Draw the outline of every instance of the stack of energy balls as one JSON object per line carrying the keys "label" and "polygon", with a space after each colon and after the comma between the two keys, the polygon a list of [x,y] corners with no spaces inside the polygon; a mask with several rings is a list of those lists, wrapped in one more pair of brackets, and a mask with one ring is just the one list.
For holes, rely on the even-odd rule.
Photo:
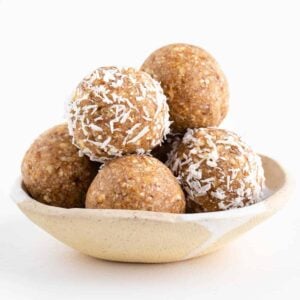
{"label": "stack of energy balls", "polygon": [[80,82],[68,103],[67,118],[69,123],[56,126],[42,134],[32,145],[23,159],[22,168],[23,182],[29,194],[35,199],[45,204],[67,208],[124,209],[175,213],[216,211],[242,207],[253,204],[261,200],[264,186],[264,173],[259,156],[234,133],[217,127],[227,114],[229,93],[226,78],[214,58],[204,50],[195,46],[184,44],[172,44],[156,50],[146,60],[140,70],[129,68],[105,67],[98,68]]}

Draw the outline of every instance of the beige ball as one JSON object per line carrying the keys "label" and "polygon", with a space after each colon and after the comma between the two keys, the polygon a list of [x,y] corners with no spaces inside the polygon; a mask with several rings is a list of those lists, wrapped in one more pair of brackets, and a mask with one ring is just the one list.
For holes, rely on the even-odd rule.
{"label": "beige ball", "polygon": [[183,132],[188,128],[196,128],[214,126],[218,126],[225,117],[228,110],[228,102],[229,94],[227,81],[216,60],[207,52],[203,49],[192,45],[182,44],[173,44],[161,48],[153,52],[142,65],[141,70],[147,72],[160,82],[164,91],[168,98],[171,120],[175,122],[172,125],[175,132]]}
{"label": "beige ball", "polygon": [[223,210],[242,207],[256,203],[262,199],[262,193],[264,185],[264,172],[260,157],[234,133],[226,130],[214,128],[202,128],[200,129],[189,129],[178,146],[173,149],[167,164],[177,177],[186,193],[187,207],[190,212],[205,212]]}
{"label": "beige ball", "polygon": [[64,124],[53,127],[45,132],[37,138],[26,153],[21,166],[23,181],[24,185],[31,196],[38,201],[49,205],[67,208],[80,207],[84,207],[85,195],[90,184],[96,175],[99,167],[98,163],[91,162],[86,156],[79,156],[78,150],[72,143],[68,131],[67,125]]}
{"label": "beige ball", "polygon": [[103,67],[96,70],[91,74],[82,80],[75,91],[68,107],[69,130],[73,138],[73,143],[85,154],[93,160],[102,162],[110,158],[116,157],[133,153],[143,154],[148,153],[155,147],[161,143],[164,137],[169,131],[169,109],[166,102],[166,98],[159,83],[146,73],[141,71],[137,71],[131,68]]}
{"label": "beige ball", "polygon": [[185,211],[185,201],[183,192],[175,177],[167,167],[155,158],[143,155],[131,155],[115,159],[107,162],[99,172],[89,188],[86,199],[86,208],[142,210],[159,212],[182,213]]}

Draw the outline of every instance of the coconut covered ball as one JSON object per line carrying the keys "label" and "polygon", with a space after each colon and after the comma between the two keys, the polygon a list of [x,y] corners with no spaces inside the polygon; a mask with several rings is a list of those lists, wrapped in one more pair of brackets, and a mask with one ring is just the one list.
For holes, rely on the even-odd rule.
{"label": "coconut covered ball", "polygon": [[115,159],[107,162],[99,172],[89,188],[86,199],[86,208],[142,210],[159,212],[182,213],[185,211],[185,201],[183,192],[175,177],[167,167],[155,158],[143,155],[131,155]]}
{"label": "coconut covered ball", "polygon": [[90,184],[96,175],[99,167],[98,163],[92,162],[85,156],[79,156],[78,150],[72,143],[68,131],[67,125],[65,124],[53,127],[45,132],[37,138],[26,153],[21,166],[24,185],[31,196],[38,201],[49,205],[67,208],[79,207],[84,207],[85,196]]}
{"label": "coconut covered ball", "polygon": [[173,149],[167,164],[170,167],[181,183],[183,188],[186,193],[188,212],[204,212],[224,210],[243,207],[253,204],[261,200],[262,196],[262,190],[264,186],[264,173],[260,157],[234,133],[226,130],[214,128],[203,128],[199,129],[189,129],[178,146]]}
{"label": "coconut covered ball", "polygon": [[171,120],[175,122],[172,125],[175,132],[182,132],[188,128],[196,128],[214,126],[218,126],[227,114],[229,93],[227,81],[216,60],[206,51],[196,46],[184,44],[173,44],[161,48],[153,52],[146,60],[140,69],[151,75],[160,82],[165,93],[168,98]]}
{"label": "coconut covered ball", "polygon": [[102,162],[110,158],[127,154],[136,153],[140,154],[148,153],[155,147],[161,143],[164,137],[169,131],[169,110],[165,96],[159,83],[146,73],[141,71],[137,71],[131,68],[101,67],[88,76],[84,78],[75,91],[68,107],[69,130],[73,138],[73,143],[85,154],[93,160]]}

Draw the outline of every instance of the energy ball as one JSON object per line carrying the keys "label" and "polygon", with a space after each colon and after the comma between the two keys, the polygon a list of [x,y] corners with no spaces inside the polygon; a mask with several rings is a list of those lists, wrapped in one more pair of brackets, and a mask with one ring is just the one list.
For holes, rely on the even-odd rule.
{"label": "energy ball", "polygon": [[78,150],[72,143],[68,131],[67,125],[63,124],[54,127],[46,131],[36,139],[27,152],[23,160],[21,169],[22,169],[23,182],[27,190],[32,197],[38,201],[52,206],[56,206],[66,208],[84,207],[85,196],[89,186],[96,175],[99,167],[98,163],[92,162],[85,156],[79,156]]}
{"label": "energy ball", "polygon": [[144,155],[131,155],[115,159],[107,162],[99,172],[89,188],[86,199],[86,208],[118,209],[139,210],[175,213],[183,213],[185,210],[185,200],[183,192],[175,177],[167,167],[155,158]]}
{"label": "energy ball", "polygon": [[161,48],[153,52],[146,60],[140,69],[151,75],[160,82],[164,91],[168,98],[171,120],[174,121],[172,128],[177,132],[183,132],[188,128],[196,128],[214,126],[218,126],[227,114],[229,93],[226,79],[217,62],[211,55],[201,48],[192,45],[182,44],[173,44]]}
{"label": "energy ball", "polygon": [[180,143],[181,140],[183,136],[183,134],[179,133],[169,133],[166,138],[161,145],[159,145],[152,150],[151,155],[159,160],[164,163],[167,161],[168,157],[169,154],[175,145],[176,144]]}
{"label": "energy ball", "polygon": [[189,129],[184,136],[181,143],[173,149],[167,164],[177,177],[186,193],[187,206],[190,212],[205,212],[225,210],[247,206],[255,203],[261,200],[262,196],[262,190],[264,186],[264,172],[260,157],[234,133],[226,130],[214,128],[202,128],[200,129]]}
{"label": "energy ball", "polygon": [[102,67],[97,69],[80,83],[74,93],[68,107],[69,132],[73,137],[73,143],[85,154],[93,160],[103,162],[107,159],[133,153],[141,154],[148,153],[155,147],[161,143],[164,137],[169,131],[169,110],[164,93],[159,83],[146,73],[141,71],[137,71],[131,68]]}

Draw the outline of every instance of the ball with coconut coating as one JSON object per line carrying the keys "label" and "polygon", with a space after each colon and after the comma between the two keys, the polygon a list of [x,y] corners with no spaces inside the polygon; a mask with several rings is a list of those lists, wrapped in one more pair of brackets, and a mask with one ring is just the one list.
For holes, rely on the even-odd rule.
{"label": "ball with coconut coating", "polygon": [[23,182],[27,190],[32,197],[38,201],[48,205],[66,208],[80,207],[84,207],[85,195],[90,184],[96,175],[99,167],[98,163],[92,162],[85,156],[80,156],[77,148],[72,143],[68,131],[67,125],[65,124],[53,127],[45,132],[37,138],[26,153],[22,163],[22,172]]}
{"label": "ball with coconut coating", "polygon": [[76,89],[68,107],[69,132],[73,137],[73,142],[83,153],[87,155],[93,160],[102,162],[113,157],[134,153],[142,154],[148,153],[155,147],[161,143],[164,137],[169,131],[169,110],[165,96],[159,83],[146,73],[141,71],[137,71],[131,68],[101,67],[85,78],[81,82]]}
{"label": "ball with coconut coating", "polygon": [[178,178],[182,186],[186,193],[188,212],[204,212],[224,210],[242,207],[253,204],[261,200],[262,192],[264,185],[264,173],[260,157],[234,133],[226,130],[214,128],[203,128],[199,129],[189,129],[178,146],[173,149],[167,164]]}
{"label": "ball with coconut coating", "polygon": [[172,44],[154,51],[146,60],[140,69],[151,75],[160,82],[165,93],[168,98],[171,120],[174,121],[172,128],[177,132],[183,132],[188,128],[196,128],[214,126],[218,126],[227,114],[229,93],[227,81],[216,60],[205,50],[195,46],[186,44]]}
{"label": "ball with coconut coating", "polygon": [[118,209],[141,210],[158,212],[181,213],[185,212],[185,201],[183,192],[175,177],[167,167],[155,158],[144,155],[131,155],[115,159],[107,162],[99,172],[89,188],[86,199],[86,208]]}

